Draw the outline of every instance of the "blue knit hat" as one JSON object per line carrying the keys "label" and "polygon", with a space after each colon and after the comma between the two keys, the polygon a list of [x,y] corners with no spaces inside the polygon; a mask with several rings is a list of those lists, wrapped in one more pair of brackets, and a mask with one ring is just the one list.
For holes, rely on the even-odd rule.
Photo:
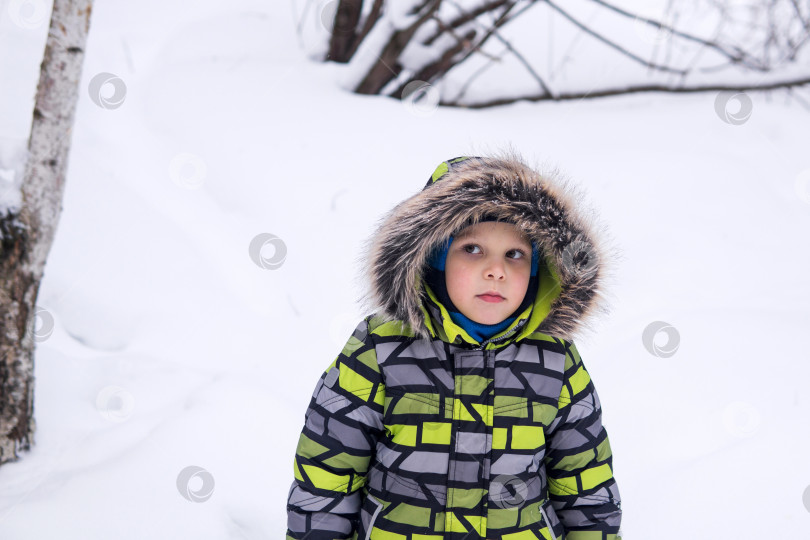
{"label": "blue knit hat", "polygon": [[[530,279],[526,294],[519,307],[508,317],[504,321],[489,325],[476,322],[463,315],[453,303],[449,296],[446,285],[445,267],[448,250],[454,238],[451,234],[445,242],[434,249],[429,257],[424,279],[439,300],[447,309],[452,320],[480,343],[507,328],[516,318],[523,311],[532,303],[536,295],[539,283],[538,275],[539,257],[539,251],[535,242],[531,241],[532,253]],[[486,216],[479,221],[499,221],[495,216]]]}

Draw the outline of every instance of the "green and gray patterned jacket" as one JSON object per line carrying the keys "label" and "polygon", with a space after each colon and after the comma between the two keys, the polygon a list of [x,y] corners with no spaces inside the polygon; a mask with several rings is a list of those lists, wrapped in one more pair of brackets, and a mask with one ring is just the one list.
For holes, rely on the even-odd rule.
{"label": "green and gray patterned jacket", "polygon": [[[287,539],[454,540],[618,540],[621,517],[620,495],[613,471],[611,450],[596,389],[572,339],[586,320],[605,307],[600,290],[605,270],[605,247],[597,241],[593,226],[575,206],[571,188],[552,175],[541,175],[512,154],[494,158],[457,158],[441,164],[423,189],[387,213],[364,248],[369,291],[365,299],[370,315],[359,323],[347,343],[319,380],[307,410],[294,461],[294,479],[288,495]],[[461,227],[487,214],[511,220],[542,248],[540,283],[534,302],[506,329],[480,344],[453,321],[421,277],[431,250]]]}

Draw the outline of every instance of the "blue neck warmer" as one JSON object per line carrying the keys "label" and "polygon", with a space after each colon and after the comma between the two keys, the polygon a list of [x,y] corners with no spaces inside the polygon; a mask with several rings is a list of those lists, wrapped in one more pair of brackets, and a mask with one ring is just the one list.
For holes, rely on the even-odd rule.
{"label": "blue neck warmer", "polygon": [[[475,322],[464,315],[460,311],[452,302],[447,291],[445,275],[445,265],[448,250],[453,241],[452,234],[445,243],[434,250],[428,260],[428,267],[425,273],[424,280],[447,310],[453,322],[462,328],[473,338],[480,343],[507,328],[516,318],[523,311],[532,303],[536,295],[539,284],[537,274],[539,262],[539,252],[536,244],[532,242],[531,276],[526,294],[520,306],[508,317],[502,322],[490,325]],[[495,218],[485,219],[481,221],[495,221]]]}

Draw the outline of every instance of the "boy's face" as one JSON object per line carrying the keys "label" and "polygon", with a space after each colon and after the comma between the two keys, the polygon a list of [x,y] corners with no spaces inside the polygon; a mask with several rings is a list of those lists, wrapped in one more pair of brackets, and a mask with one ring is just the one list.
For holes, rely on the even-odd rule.
{"label": "boy's face", "polygon": [[[464,229],[455,235],[447,255],[445,270],[446,286],[451,300],[467,318],[481,324],[494,324],[502,322],[520,306],[527,291],[531,269],[531,244],[512,224],[500,222],[482,222]],[[493,291],[497,292],[502,298],[493,298],[484,295]]]}

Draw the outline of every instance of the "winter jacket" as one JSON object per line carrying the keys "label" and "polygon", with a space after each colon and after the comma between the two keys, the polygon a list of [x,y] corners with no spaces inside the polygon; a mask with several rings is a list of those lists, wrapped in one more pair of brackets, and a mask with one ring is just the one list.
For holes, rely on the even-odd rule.
{"label": "winter jacket", "polygon": [[[597,392],[572,338],[588,318],[603,308],[601,288],[605,254],[584,214],[576,208],[566,186],[551,176],[542,176],[512,155],[494,158],[457,158],[441,164],[423,189],[388,212],[364,249],[369,311],[319,380],[307,409],[294,460],[294,480],[288,494],[288,539],[425,540],[429,539],[578,540],[618,540],[621,515],[619,490],[613,474],[612,454]],[[544,249],[540,283],[533,303],[507,329],[479,344],[451,320],[445,308],[420,279],[431,249],[465,225],[487,214],[509,219]]]}

